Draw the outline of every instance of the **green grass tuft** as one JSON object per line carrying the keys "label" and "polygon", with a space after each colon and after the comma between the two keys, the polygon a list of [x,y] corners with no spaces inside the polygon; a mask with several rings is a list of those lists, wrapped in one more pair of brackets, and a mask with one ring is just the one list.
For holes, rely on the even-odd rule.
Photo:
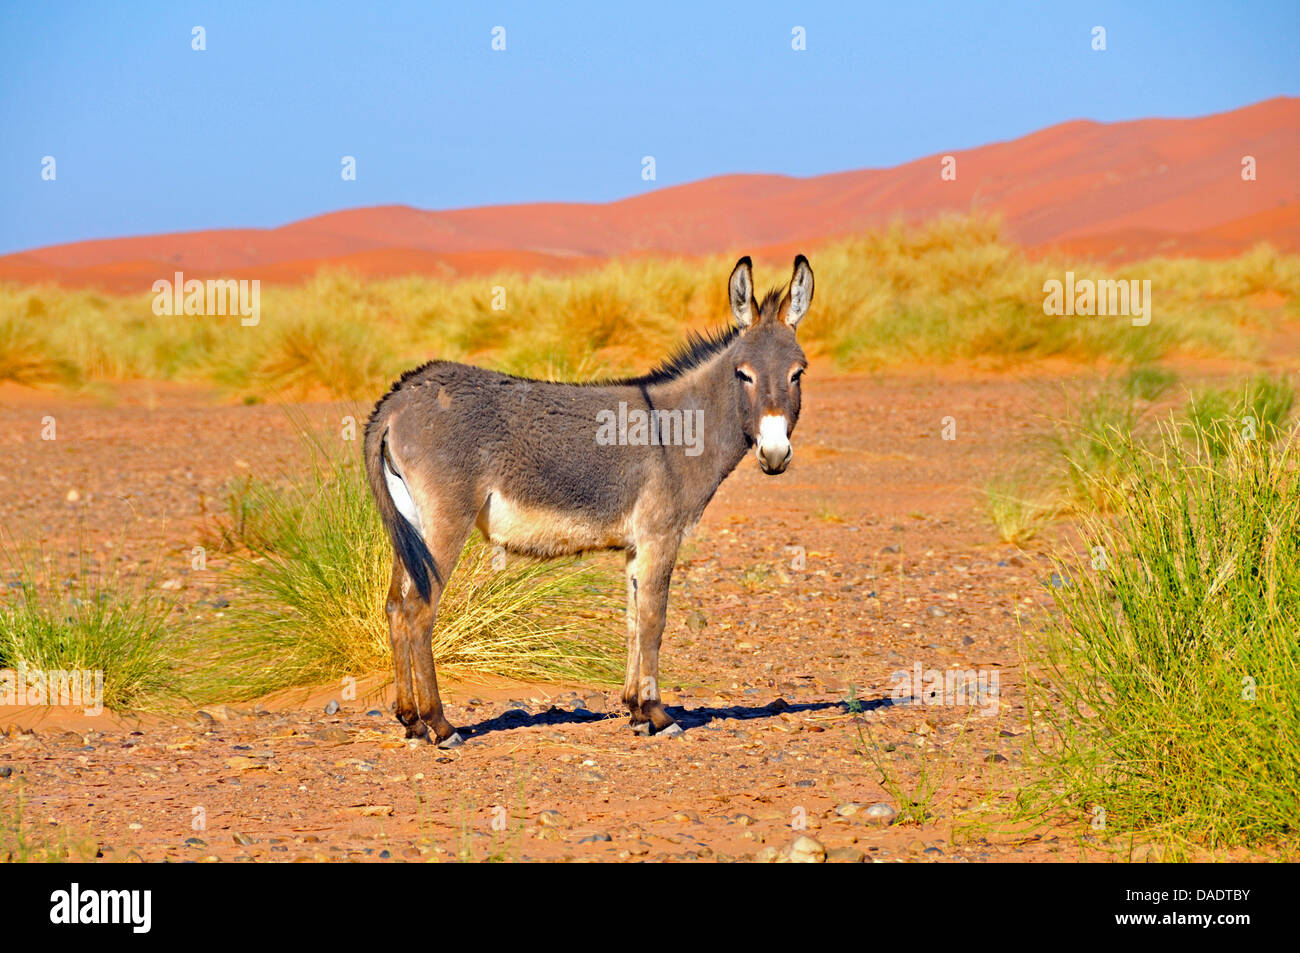
{"label": "green grass tuft", "polygon": [[1260,373],[1237,387],[1203,389],[1194,394],[1188,406],[1186,425],[1190,439],[1203,441],[1216,458],[1226,454],[1235,439],[1274,441],[1285,431],[1288,417],[1295,403],[1295,390],[1289,379],[1283,375],[1273,376]]}
{"label": "green grass tuft", "polygon": [[1018,547],[1034,539],[1057,514],[1060,505],[1051,499],[1051,495],[1024,478],[1013,476],[1001,476],[990,481],[983,487],[983,502],[986,514],[996,529],[1001,540]]}
{"label": "green grass tuft", "polygon": [[89,672],[102,674],[102,705],[113,710],[159,710],[169,708],[180,695],[183,635],[179,634],[174,602],[151,587],[147,581],[103,573],[91,567],[83,549],[76,565],[58,573],[50,562],[10,557],[9,586],[0,608],[0,669],[16,670],[20,666],[42,672]]}
{"label": "green grass tuft", "polygon": [[1214,846],[1263,845],[1294,836],[1300,808],[1300,633],[1300,473],[1291,438],[1270,442],[1223,434],[1224,445],[1216,452],[1205,437],[1189,442],[1172,421],[1147,445],[1121,433],[1112,438],[1106,497],[1115,504],[1111,516],[1085,514],[1080,520],[1089,555],[1062,558],[1059,570],[1072,584],[1051,590],[1058,610],[1043,642],[1032,684],[1035,730],[1052,788],[1066,804],[1087,817],[1103,809],[1108,831]]}

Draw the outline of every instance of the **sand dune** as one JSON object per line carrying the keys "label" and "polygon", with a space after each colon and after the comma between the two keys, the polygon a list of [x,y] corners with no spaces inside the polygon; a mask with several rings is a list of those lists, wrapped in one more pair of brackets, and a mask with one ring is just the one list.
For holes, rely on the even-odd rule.
{"label": "sand dune", "polygon": [[[0,280],[98,287],[112,291],[142,291],[178,269],[195,278],[223,275],[289,283],[307,277],[324,265],[349,268],[367,276],[480,274],[504,269],[564,273],[606,258],[647,253],[695,255],[807,244],[897,220],[916,222],[947,213],[999,213],[1011,238],[1036,251],[1057,250],[1127,260],[1154,254],[1228,256],[1265,240],[1292,252],[1300,247],[1300,98],[1278,98],[1214,116],[1185,120],[1153,119],[1119,123],[1069,122],[1014,140],[956,153],[956,181],[941,180],[939,154],[889,169],[869,169],[805,178],[770,175],[732,175],[666,188],[607,204],[545,203],[440,211],[390,205],[333,212],[272,229],[230,229],[80,242],[0,256]],[[1257,181],[1241,180],[1242,156],[1256,157]]]}

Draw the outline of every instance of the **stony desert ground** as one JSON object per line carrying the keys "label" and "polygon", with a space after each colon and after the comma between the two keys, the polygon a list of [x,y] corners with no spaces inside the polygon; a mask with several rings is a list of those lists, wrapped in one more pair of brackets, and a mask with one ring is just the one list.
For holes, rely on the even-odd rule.
{"label": "stony desert ground", "polygon": [[[378,676],[347,700],[331,685],[263,700],[136,719],[31,709],[0,711],[0,785],[23,796],[25,821],[35,830],[105,860],[542,860],[759,860],[791,855],[844,861],[1128,859],[1129,845],[1097,839],[1085,824],[1014,831],[1001,822],[1006,803],[1033,772],[1021,664],[1022,640],[1041,623],[1052,572],[1040,548],[1065,541],[1064,523],[1024,552],[999,541],[979,503],[978,488],[1044,431],[1061,378],[979,374],[959,381],[919,373],[813,379],[795,438],[795,462],[782,477],[767,477],[748,459],[723,485],[678,565],[664,651],[669,707],[687,729],[679,738],[643,738],[629,732],[615,689],[488,680],[442,681],[449,717],[468,740],[452,752],[407,744],[389,711],[390,687]],[[240,594],[223,590],[220,572],[191,573],[187,561],[203,504],[230,476],[292,461],[294,432],[283,407],[216,406],[185,389],[150,386],[127,393],[113,405],[12,388],[4,394],[0,517],[11,536],[57,550],[77,536],[119,562],[162,558],[194,612],[214,611]],[[896,704],[894,672],[923,668],[973,670],[998,677],[998,698],[971,695],[967,705]],[[327,421],[347,409],[312,404],[294,409]],[[58,419],[59,440],[38,439],[45,415]],[[924,818],[896,813],[913,797],[924,805]],[[941,438],[944,417],[955,421],[955,440]]]}

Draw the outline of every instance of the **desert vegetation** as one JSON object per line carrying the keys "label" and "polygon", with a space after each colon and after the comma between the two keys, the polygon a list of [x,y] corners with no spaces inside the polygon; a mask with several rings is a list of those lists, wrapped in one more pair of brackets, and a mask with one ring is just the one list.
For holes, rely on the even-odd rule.
{"label": "desert vegetation", "polygon": [[[308,477],[294,482],[247,480],[228,499],[227,521],[215,518],[219,527],[241,526],[231,576],[244,598],[212,633],[212,650],[199,689],[205,697],[248,698],[279,689],[386,671],[390,665],[388,623],[382,609],[390,584],[392,548],[375,511],[360,461],[330,453],[322,440],[304,431],[312,460]],[[492,550],[476,536],[467,544],[439,606],[432,646],[439,671],[462,675],[490,674],[553,682],[576,681],[607,686],[620,679],[618,583],[604,561],[594,558],[546,564]]]}
{"label": "desert vegetation", "polygon": [[1163,421],[1147,441],[1117,430],[1098,437],[1114,454],[1092,494],[1107,506],[1081,516],[1079,527],[1088,552],[1059,559],[1054,612],[1034,672],[1040,748],[1055,792],[1084,816],[1103,816],[1108,827],[1172,840],[1219,846],[1268,842],[1293,835],[1300,798],[1300,688],[1300,646],[1294,637],[1300,622],[1300,468],[1296,467],[1294,433],[1274,429],[1272,440],[1244,431],[1234,419],[1198,424],[1194,411],[1189,426]]}
{"label": "desert vegetation", "polygon": [[985,487],[987,513],[1006,541],[1027,544],[1050,525],[1059,530],[1042,548],[1054,565],[1048,589],[1054,603],[1045,625],[1025,625],[1036,756],[1044,775],[1025,787],[1019,817],[1075,814],[1098,831],[1119,831],[1139,842],[1154,840],[1175,848],[1277,845],[1293,835],[1300,796],[1300,753],[1293,741],[1300,729],[1299,648],[1294,636],[1300,617],[1300,469],[1295,460],[1294,383],[1285,375],[1255,374],[1224,384],[1179,391],[1169,375],[1145,368],[1090,384],[1071,401],[1047,440],[1024,451],[1037,465],[1018,464],[1040,477],[1030,486],[1004,478]]}
{"label": "desert vegetation", "polygon": [[[248,328],[232,317],[156,316],[150,293],[126,297],[45,287],[0,286],[0,380],[82,387],[129,379],[188,381],[212,386],[231,399],[260,400],[270,395],[371,398],[399,372],[434,356],[475,362],[511,372],[578,379],[641,370],[679,344],[686,329],[714,326],[727,314],[723,281],[732,260],[620,260],[569,278],[507,274],[451,282],[421,277],[366,282],[346,273],[322,273],[305,285],[263,288],[260,322]],[[816,312],[800,332],[808,351],[842,371],[961,362],[999,369],[1053,357],[1137,366],[1175,355],[1252,358],[1261,354],[1263,336],[1282,319],[1295,317],[1300,260],[1265,247],[1223,262],[1154,259],[1106,269],[1110,277],[1150,279],[1156,308],[1151,325],[1138,329],[1122,318],[1045,318],[1043,284],[1082,263],[1031,258],[1004,238],[994,220],[953,218],[914,228],[899,226],[825,244],[815,250],[818,284]]]}

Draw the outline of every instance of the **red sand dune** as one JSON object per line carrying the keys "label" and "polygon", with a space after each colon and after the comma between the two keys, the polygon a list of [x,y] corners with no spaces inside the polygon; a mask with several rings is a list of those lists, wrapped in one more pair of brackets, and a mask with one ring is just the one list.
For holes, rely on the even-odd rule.
{"label": "red sand dune", "polygon": [[[772,175],[730,175],[673,187],[606,204],[548,203],[440,211],[388,206],[334,212],[273,229],[232,229],[71,243],[0,257],[0,280],[45,281],[117,291],[146,291],[155,280],[181,269],[189,279],[221,275],[287,282],[301,280],[327,264],[371,276],[478,274],[501,270],[568,272],[608,257],[654,253],[696,255],[814,242],[898,220],[914,222],[951,212],[1000,213],[1011,238],[1035,250],[1061,249],[1096,256],[1132,259],[1152,254],[1219,256],[1233,254],[1266,240],[1287,251],[1300,251],[1300,98],[1278,98],[1226,113],[1189,120],[1152,119],[1119,123],[1069,122],[1011,141],[956,153],[957,179],[942,181],[938,154],[890,169],[852,171],[803,179]],[[1257,158],[1257,181],[1242,181],[1241,161],[1246,154]]]}

